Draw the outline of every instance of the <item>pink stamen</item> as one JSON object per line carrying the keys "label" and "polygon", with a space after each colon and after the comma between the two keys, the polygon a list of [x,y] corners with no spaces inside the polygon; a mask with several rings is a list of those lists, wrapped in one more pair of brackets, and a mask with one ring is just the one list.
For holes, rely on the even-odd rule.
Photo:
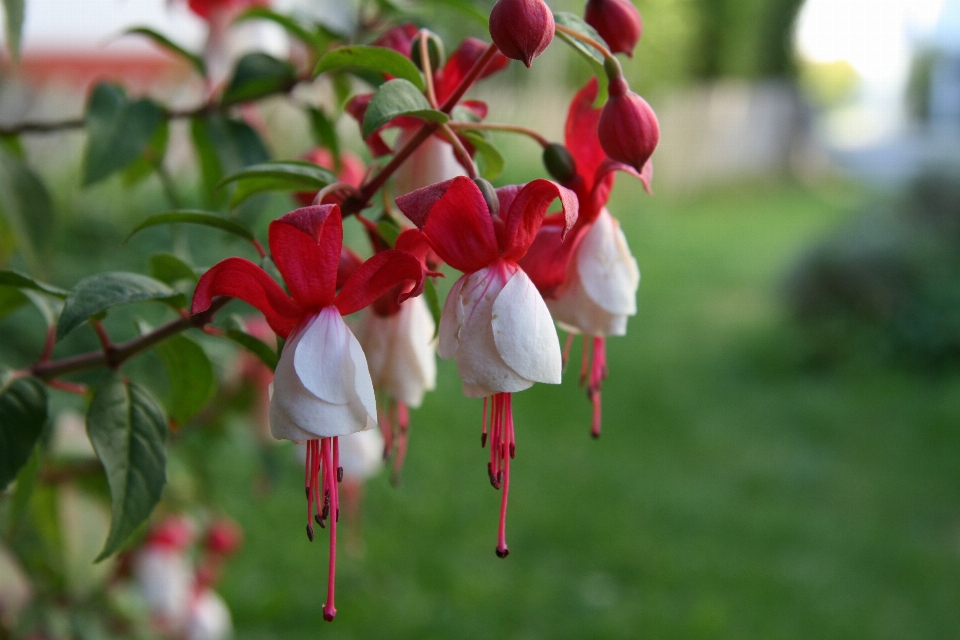
{"label": "pink stamen", "polygon": [[574,333],[568,333],[566,339],[565,344],[562,355],[562,371],[565,371],[567,365],[574,340]]}
{"label": "pink stamen", "polygon": [[[505,456],[501,459],[503,464],[502,479],[502,493],[498,539],[496,550],[497,557],[505,558],[509,553],[505,537],[506,514],[508,501],[510,466],[510,457]],[[506,418],[501,425],[505,430],[504,440],[512,443],[514,439],[512,413],[512,395],[508,393],[499,394],[503,408],[502,416]]]}
{"label": "pink stamen", "polygon": [[393,426],[390,417],[389,406],[386,411],[378,410],[379,425],[384,442],[383,460],[387,460],[393,447]]}
{"label": "pink stamen", "polygon": [[399,484],[400,475],[404,462],[407,450],[408,440],[409,414],[406,404],[402,402],[397,402],[397,421],[399,425],[399,434],[397,452],[393,467],[392,482],[395,485]]}
{"label": "pink stamen", "polygon": [[489,397],[484,397],[483,400],[482,428],[481,441],[481,447],[484,448],[486,444],[487,438],[487,424],[488,402]]}
{"label": "pink stamen", "polygon": [[594,336],[593,341],[593,360],[588,391],[588,395],[593,405],[593,421],[591,433],[593,438],[599,438],[601,434],[601,385],[607,374],[605,346],[605,338],[601,336]]}
{"label": "pink stamen", "polygon": [[333,516],[330,521],[330,532],[328,578],[328,591],[327,600],[323,607],[323,616],[326,621],[332,621],[337,613],[334,603],[335,586],[336,548],[336,536],[339,505],[337,484],[334,478],[334,464],[338,463],[339,454],[338,445],[338,439],[333,437],[333,447],[329,446],[329,438],[323,438],[322,443],[322,451],[325,483],[329,488],[329,494],[331,501],[330,507],[333,511]]}
{"label": "pink stamen", "polygon": [[590,364],[590,346],[591,342],[585,335],[583,341],[583,348],[579,384],[582,388],[586,384],[588,377],[588,372]]}
{"label": "pink stamen", "polygon": [[313,519],[313,508],[314,498],[313,496],[314,484],[311,477],[311,471],[313,467],[313,460],[314,456],[313,451],[316,440],[309,440],[306,444],[305,479],[305,490],[307,502],[307,525],[306,527],[308,539],[312,542],[314,538]]}

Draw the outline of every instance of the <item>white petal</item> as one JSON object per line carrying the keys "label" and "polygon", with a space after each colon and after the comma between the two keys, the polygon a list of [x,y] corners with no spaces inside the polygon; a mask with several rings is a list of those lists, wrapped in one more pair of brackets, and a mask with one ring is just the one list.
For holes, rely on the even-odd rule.
{"label": "white petal", "polygon": [[454,355],[459,346],[459,336],[464,320],[464,311],[461,296],[462,288],[469,275],[464,275],[454,284],[446,299],[440,321],[439,338],[437,349],[437,354],[444,359],[449,359]]}
{"label": "white petal", "polygon": [[[294,353],[294,361],[295,371],[305,388],[324,401],[335,404],[347,404],[354,393],[355,366],[349,350],[351,333],[336,308],[331,306],[326,308],[299,333],[291,345],[285,346],[284,353],[292,346]],[[364,370],[366,365],[364,358]]]}
{"label": "white petal", "polygon": [[371,429],[370,420],[376,427],[376,403],[374,391],[364,352],[356,338],[350,330],[346,328],[349,344],[349,353],[353,364],[354,374],[354,398],[358,399],[369,419],[363,429]]}
{"label": "white petal", "polygon": [[537,289],[523,270],[519,268],[508,281],[494,302],[492,316],[492,330],[497,349],[506,364],[522,377],[532,381],[554,384],[561,383],[562,361],[559,340],[549,311]]}
{"label": "white petal", "polygon": [[549,310],[559,327],[566,331],[594,336],[609,336],[626,335],[627,314],[612,314],[596,304],[586,293],[575,271],[573,270],[566,287],[558,298],[545,301]]}
{"label": "white petal", "polygon": [[425,301],[421,296],[408,301],[411,306],[409,320],[411,327],[410,331],[412,352],[420,370],[421,379],[425,390],[433,390],[436,385],[436,348],[434,344],[434,336],[436,332],[436,325]]}
{"label": "white petal", "polygon": [[344,477],[356,480],[363,480],[373,475],[382,467],[384,442],[379,429],[373,429],[339,438],[339,456],[340,464],[344,471]]}
{"label": "white petal", "polygon": [[618,223],[604,208],[596,221],[583,238],[577,250],[576,260],[578,273],[585,292],[597,305],[611,314],[636,315],[636,294],[640,278],[639,271],[635,260],[631,254],[624,235]]}

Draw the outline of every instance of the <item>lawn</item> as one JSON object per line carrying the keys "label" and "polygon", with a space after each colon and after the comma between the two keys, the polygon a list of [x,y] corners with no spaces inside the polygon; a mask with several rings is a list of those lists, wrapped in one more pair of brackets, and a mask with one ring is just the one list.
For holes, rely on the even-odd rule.
{"label": "lawn", "polygon": [[479,444],[481,402],[462,398],[453,362],[441,362],[439,387],[414,414],[410,452],[400,487],[392,488],[384,474],[367,484],[360,545],[356,524],[344,522],[340,558],[335,623],[322,621],[326,571],[326,537],[309,544],[303,531],[302,472],[287,449],[275,450],[272,490],[263,491],[263,467],[249,430],[234,424],[227,439],[203,452],[211,472],[206,488],[246,530],[246,547],[231,564],[220,589],[232,608],[239,639],[356,638],[798,638],[956,638],[960,630],[960,380],[850,366],[824,372],[804,368],[778,296],[781,277],[804,248],[848,217],[859,195],[843,185],[816,188],[766,185],[719,190],[693,199],[645,198],[624,179],[609,207],[620,217],[642,272],[638,316],[631,320],[628,336],[609,341],[610,378],[604,388],[604,435],[598,442],[589,439],[590,406],[576,384],[577,355],[559,388],[540,385],[515,397],[517,444],[508,521],[509,558],[500,561],[494,554],[499,496],[489,485]]}

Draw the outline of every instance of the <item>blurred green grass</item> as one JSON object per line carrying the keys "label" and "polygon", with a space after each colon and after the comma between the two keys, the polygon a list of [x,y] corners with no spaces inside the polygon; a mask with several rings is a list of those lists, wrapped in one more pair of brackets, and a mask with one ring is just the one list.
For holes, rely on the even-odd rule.
{"label": "blurred green grass", "polygon": [[[298,638],[960,638],[960,381],[864,367],[815,372],[804,369],[777,296],[781,275],[806,245],[843,221],[859,195],[845,184],[820,187],[757,185],[723,189],[692,199],[647,198],[623,179],[609,208],[619,216],[642,271],[638,316],[631,320],[628,337],[609,340],[610,377],[604,387],[604,437],[589,439],[590,407],[575,379],[577,355],[560,387],[539,386],[516,397],[517,448],[508,516],[509,559],[494,556],[499,495],[489,487],[479,440],[481,403],[461,396],[453,362],[441,362],[438,388],[414,414],[410,452],[400,488],[390,487],[384,474],[368,483],[364,506],[362,555],[351,555],[340,545],[335,623],[324,623],[326,536],[310,545],[303,532],[302,472],[287,447],[276,451],[279,467],[269,496],[253,491],[261,467],[252,436],[237,424],[228,439],[204,452],[210,469],[207,489],[246,530],[246,546],[230,565],[220,590],[231,605],[239,639]],[[341,540],[357,534],[344,522]]]}

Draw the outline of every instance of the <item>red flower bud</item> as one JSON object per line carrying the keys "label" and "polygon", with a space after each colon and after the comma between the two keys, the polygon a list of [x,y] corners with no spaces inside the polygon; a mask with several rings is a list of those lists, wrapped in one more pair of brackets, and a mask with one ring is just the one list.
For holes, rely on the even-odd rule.
{"label": "red flower bud", "polygon": [[641,35],[643,26],[641,15],[631,0],[588,0],[585,11],[585,21],[597,31],[607,44],[613,53],[625,53],[632,58],[633,50]]}
{"label": "red flower bud", "polygon": [[229,520],[221,519],[212,523],[208,529],[205,542],[205,546],[207,550],[213,553],[226,556],[235,552],[241,544],[242,540],[242,533],[238,525]]}
{"label": "red flower bud", "polygon": [[492,39],[503,54],[512,59],[521,60],[529,69],[534,58],[541,54],[552,41],[555,30],[555,22],[551,11],[542,0],[498,0],[491,12],[489,26]]}
{"label": "red flower bud", "polygon": [[659,126],[655,113],[647,102],[637,94],[631,91],[623,78],[619,77],[611,80],[609,88],[610,96],[601,113],[598,125],[598,135],[602,149],[612,159],[628,165],[641,172],[657,146],[659,139]]}

